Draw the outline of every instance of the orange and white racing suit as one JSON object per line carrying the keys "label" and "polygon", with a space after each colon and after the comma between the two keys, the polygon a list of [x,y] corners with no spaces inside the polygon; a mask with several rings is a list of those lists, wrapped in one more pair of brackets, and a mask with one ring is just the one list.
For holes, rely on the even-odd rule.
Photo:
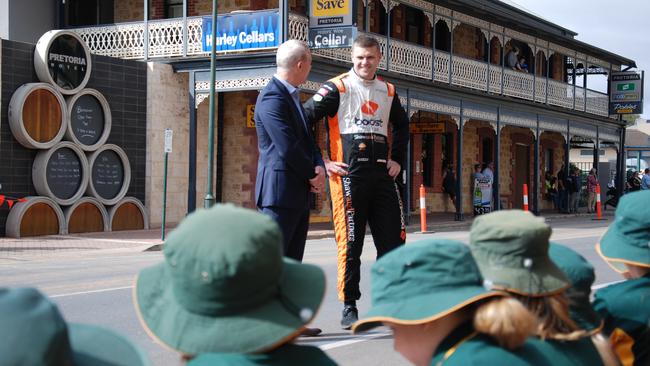
{"label": "orange and white racing suit", "polygon": [[[387,163],[389,158],[404,167],[409,134],[408,119],[393,86],[377,77],[372,80],[364,80],[351,70],[326,82],[304,106],[309,120],[313,123],[327,116],[327,138],[328,156],[331,161],[343,162],[349,165],[347,176],[330,175],[329,181],[338,257],[338,289],[339,299],[346,302],[359,300],[360,261],[367,222],[370,227],[378,257],[403,244],[406,236],[400,193],[394,179],[388,174]],[[389,143],[388,125],[391,122],[392,147]]]}

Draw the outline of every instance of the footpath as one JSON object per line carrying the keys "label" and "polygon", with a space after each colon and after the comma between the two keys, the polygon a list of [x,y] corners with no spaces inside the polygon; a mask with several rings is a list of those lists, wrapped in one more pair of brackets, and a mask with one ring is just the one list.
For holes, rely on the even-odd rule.
{"label": "footpath", "polygon": [[[116,253],[140,252],[149,251],[158,251],[162,249],[161,230],[159,229],[108,232],[32,237],[16,239],[12,238],[0,238],[0,263],[15,263],[27,260],[33,260],[72,255],[88,255],[95,251],[97,255]],[[435,232],[444,231],[460,231],[469,230],[474,217],[470,215],[466,216],[464,221],[455,221],[453,213],[435,213],[427,215],[427,231]],[[334,238],[334,231],[331,223],[311,223],[307,239],[319,239]],[[540,213],[550,223],[568,218],[590,220],[596,216],[593,214],[582,213],[572,214],[561,214],[554,211]],[[415,215],[410,218],[406,233],[412,233],[420,231],[420,217]],[[603,217],[611,222],[614,210],[604,211]],[[166,232],[168,236],[174,228],[169,228]]]}

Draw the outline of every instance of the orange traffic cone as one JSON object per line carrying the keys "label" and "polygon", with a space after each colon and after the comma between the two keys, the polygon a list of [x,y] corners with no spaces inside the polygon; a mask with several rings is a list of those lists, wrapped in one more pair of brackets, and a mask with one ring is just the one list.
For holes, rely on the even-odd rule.
{"label": "orange traffic cone", "polygon": [[425,188],[423,184],[421,184],[419,192],[420,198],[420,216],[421,232],[424,233],[427,231],[426,207],[426,192]]}
{"label": "orange traffic cone", "polygon": [[427,192],[425,188],[424,189],[424,184],[420,184],[420,231],[417,233],[422,234],[433,233],[433,231],[427,231]]}
{"label": "orange traffic cone", "polygon": [[606,219],[602,217],[601,202],[601,191],[600,186],[597,182],[596,189],[596,209],[597,217],[592,219],[595,220],[606,220]]}
{"label": "orange traffic cone", "polygon": [[524,183],[523,186],[523,210],[525,211],[529,211],[528,202],[528,187],[526,183]]}

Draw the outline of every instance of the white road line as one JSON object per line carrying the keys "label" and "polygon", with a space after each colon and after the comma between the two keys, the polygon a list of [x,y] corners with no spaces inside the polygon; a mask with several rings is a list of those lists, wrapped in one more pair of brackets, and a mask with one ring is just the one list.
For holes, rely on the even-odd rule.
{"label": "white road line", "polygon": [[374,333],[365,335],[357,336],[352,339],[334,342],[326,344],[319,346],[320,349],[324,351],[336,348],[347,346],[356,343],[367,341],[376,338],[387,336],[391,336],[393,334],[389,332],[384,332],[382,333]]}
{"label": "white road line", "polygon": [[85,291],[62,294],[48,296],[51,298],[55,298],[72,296],[88,294],[94,293],[98,293],[114,291],[127,289],[131,289],[134,287],[132,286],[127,286],[123,287],[119,287],[102,289]]}
{"label": "white road line", "polygon": [[622,280],[614,281],[597,285],[595,285],[591,287],[592,291],[596,291],[597,290],[608,286],[626,281],[625,279]]}
{"label": "white road line", "polygon": [[73,241],[93,241],[115,243],[133,244],[146,245],[153,245],[162,243],[159,240],[151,241],[127,240],[121,239],[91,238],[93,237],[73,237],[61,235],[54,235],[50,237],[59,239],[63,239]]}

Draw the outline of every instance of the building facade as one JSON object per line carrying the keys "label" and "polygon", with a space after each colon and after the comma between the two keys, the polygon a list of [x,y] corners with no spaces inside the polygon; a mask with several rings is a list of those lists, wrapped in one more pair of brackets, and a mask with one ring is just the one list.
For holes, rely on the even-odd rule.
{"label": "building facade", "polygon": [[[369,34],[379,40],[384,54],[379,73],[395,84],[411,122],[411,134],[408,165],[401,174],[407,210],[416,213],[420,184],[426,187],[427,211],[455,213],[457,220],[472,212],[473,164],[495,163],[494,208],[522,208],[524,183],[534,212],[552,207],[543,198],[543,176],[546,171],[556,173],[563,166],[568,170],[572,145],[591,146],[591,163],[597,166],[602,158],[598,151],[611,150],[615,175],[625,170],[623,151],[624,124],[608,113],[608,94],[589,82],[635,66],[634,61],[574,39],[575,33],[509,4],[494,0],[427,1],[421,0],[364,0],[355,2],[358,33]],[[196,207],[202,207],[207,188],[209,89],[209,53],[203,51],[202,36],[205,19],[212,12],[211,0],[99,0],[91,1],[69,0],[54,12],[59,15],[52,27],[69,28],[81,36],[95,54],[147,62],[147,96],[146,205],[152,226],[161,225],[164,129],[174,130],[173,151],[169,157],[167,222],[176,223]],[[214,185],[211,189],[217,200],[253,208],[257,158],[256,133],[249,114],[259,92],[275,72],[273,48],[217,50],[215,114]],[[313,70],[302,88],[302,99],[308,99],[324,81],[351,68],[349,48],[314,50]],[[279,14],[277,28],[287,28],[285,38],[307,40],[306,0],[288,0],[289,16]],[[218,14],[267,11],[281,6],[276,0],[227,0],[218,2]],[[459,204],[456,208],[442,191],[443,166],[452,166],[456,176]],[[313,197],[312,221],[328,221],[330,214],[328,194]],[[508,55],[516,50],[527,60],[527,72],[513,69],[508,63]],[[323,123],[314,126],[321,147],[326,147]]]}

